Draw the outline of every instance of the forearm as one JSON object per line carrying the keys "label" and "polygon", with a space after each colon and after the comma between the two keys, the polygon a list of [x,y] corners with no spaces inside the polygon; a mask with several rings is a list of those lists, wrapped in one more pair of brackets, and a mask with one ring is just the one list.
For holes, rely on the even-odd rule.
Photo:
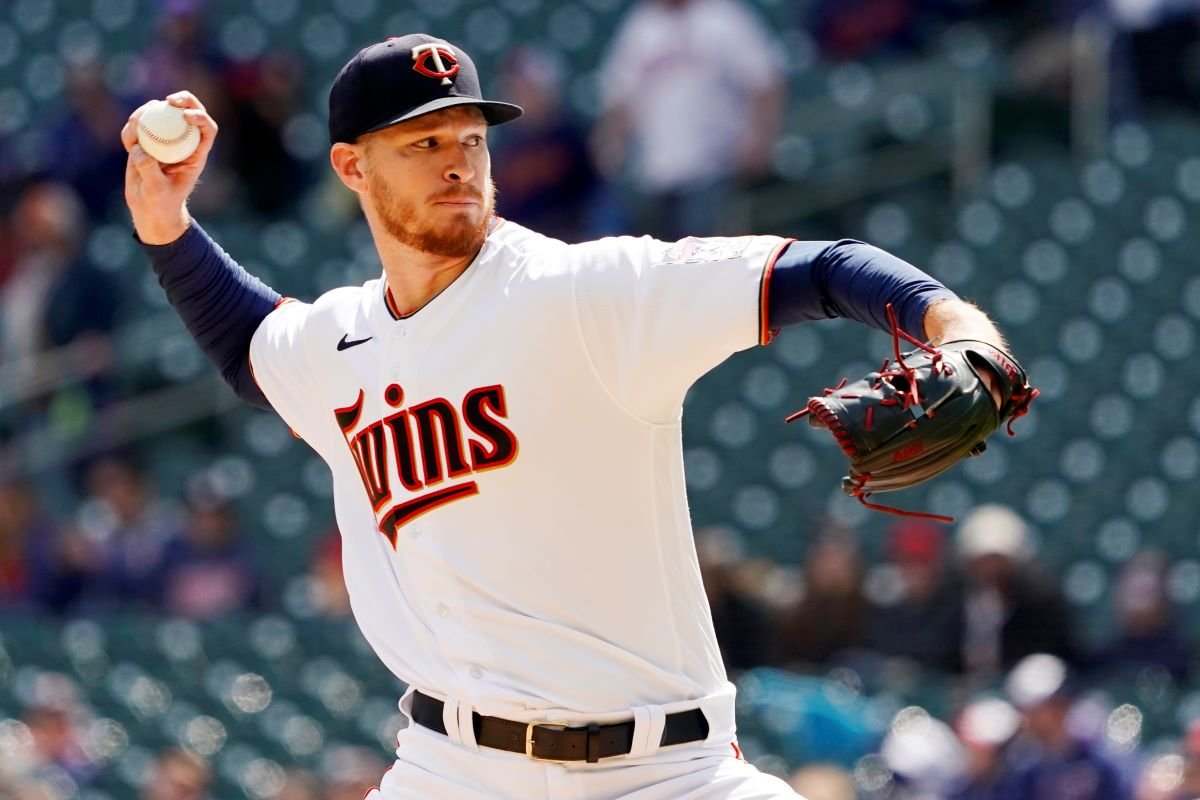
{"label": "forearm", "polygon": [[936,301],[929,306],[924,317],[924,330],[927,339],[934,345],[950,341],[969,339],[981,341],[992,345],[1004,352],[1008,352],[1008,348],[1001,333],[984,312],[973,304],[958,299],[945,299]]}
{"label": "forearm", "polygon": [[918,339],[929,337],[927,312],[932,307],[950,302],[963,305],[954,293],[937,280],[905,261],[878,248],[851,239],[834,242],[793,242],[779,258],[768,276],[768,328],[776,329],[812,320],[840,317],[852,319],[886,332],[892,331],[885,307],[890,303],[893,307],[901,328]]}
{"label": "forearm", "polygon": [[249,342],[262,321],[282,299],[279,294],[248,273],[217,245],[194,221],[177,240],[161,245],[142,245],[170,302],[199,346],[240,398],[258,407],[271,408],[269,403],[253,379],[249,362]]}

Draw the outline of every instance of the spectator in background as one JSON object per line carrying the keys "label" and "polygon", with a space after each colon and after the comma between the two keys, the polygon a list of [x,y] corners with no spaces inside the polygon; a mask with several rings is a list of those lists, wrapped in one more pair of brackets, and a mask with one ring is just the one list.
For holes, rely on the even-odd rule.
{"label": "spectator in background", "polygon": [[1172,774],[1175,770],[1169,762],[1165,765],[1167,774],[1154,775],[1154,762],[1149,763],[1147,773],[1143,778],[1141,791],[1136,800],[1194,800],[1200,796],[1200,719],[1192,719],[1186,728],[1181,744],[1182,769],[1177,778]]}
{"label": "spectator in background", "polygon": [[94,223],[106,221],[114,210],[124,211],[113,204],[123,204],[123,189],[126,154],[121,143],[114,140],[113,131],[122,127],[136,104],[115,96],[105,83],[103,65],[98,59],[71,65],[66,72],[65,107],[60,116],[48,125],[41,148],[41,157],[50,176],[73,187]]}
{"label": "spectator in background", "polygon": [[[8,224],[10,258],[7,276],[0,285],[0,363],[6,382],[13,381],[20,394],[10,399],[0,436],[4,441],[34,429],[56,442],[77,441],[92,432],[92,412],[115,397],[112,333],[117,315],[119,293],[111,276],[93,266],[86,253],[88,227],[85,210],[74,190],[62,183],[39,179],[25,186],[17,197]],[[53,350],[56,358],[44,358]]]}
{"label": "spectator in background", "polygon": [[788,778],[789,786],[806,800],[854,800],[858,797],[852,775],[841,767],[835,765],[813,764],[798,768]]}
{"label": "spectator in background", "polygon": [[975,508],[958,527],[958,545],[965,575],[963,658],[966,669],[981,678],[998,675],[1032,653],[1050,653],[1074,664],[1077,656],[1068,609],[1056,582],[1033,564],[1034,547],[1026,524],[1015,512],[1004,506],[990,504]]}
{"label": "spectator in background", "polygon": [[65,555],[62,580],[73,586],[71,603],[76,609],[89,610],[119,606],[154,610],[160,607],[163,593],[162,573],[168,542],[181,536],[179,521],[159,498],[149,480],[127,459],[109,456],[92,463],[85,473],[86,498],[76,514],[78,530],[67,535],[62,551]]}
{"label": "spectator in background", "polygon": [[33,743],[35,752],[34,775],[50,778],[53,771],[61,771],[69,776],[77,788],[88,787],[100,772],[88,755],[83,745],[81,732],[72,717],[83,712],[76,703],[68,704],[45,704],[30,708],[21,717],[27,727]]}
{"label": "spectator in background", "polygon": [[92,784],[100,772],[84,746],[83,728],[90,720],[90,712],[80,701],[80,689],[72,679],[61,673],[34,670],[23,684],[23,698],[28,704],[18,720],[10,720],[4,744],[0,751],[0,789],[5,780],[38,798],[38,788],[55,790],[48,796],[55,798],[64,797],[63,786],[72,787],[76,793]]}
{"label": "spectator in background", "polygon": [[1021,800],[1016,793],[1015,778],[1009,748],[1020,724],[1019,712],[1010,704],[1000,698],[982,697],[970,701],[956,717],[953,726],[965,751],[965,773],[961,785],[951,796],[952,800]]}
{"label": "spectator in background", "polygon": [[322,774],[326,787],[322,800],[362,800],[371,789],[376,788],[379,778],[387,768],[381,757],[372,750],[365,747],[343,745],[328,751],[322,759]]}
{"label": "spectator in background", "polygon": [[277,794],[273,795],[272,800],[325,800],[322,785],[316,776],[306,771],[298,769],[292,769],[287,772],[283,786]]}
{"label": "spectator in background", "polygon": [[251,209],[262,216],[272,216],[291,211],[309,183],[308,166],[290,152],[286,139],[286,126],[302,107],[303,67],[299,59],[291,53],[276,51],[254,62],[236,65],[227,70],[225,84],[231,104],[230,123],[221,131],[228,136],[228,148],[224,154],[224,164],[236,177]]}
{"label": "spectator in background", "polygon": [[884,50],[905,53],[915,50],[920,44],[920,30],[918,24],[923,8],[932,4],[919,0],[818,0],[805,6],[802,23],[817,42],[823,57],[832,60],[846,60],[863,59]]}
{"label": "spectator in background", "polygon": [[[1197,760],[1192,744],[1185,742],[1182,753],[1170,750],[1158,754],[1146,760],[1138,778],[1134,796],[1135,800],[1194,800],[1200,796],[1200,764]],[[1191,729],[1184,742],[1193,737]]]}
{"label": "spectator in background", "polygon": [[896,594],[875,600],[869,615],[868,647],[884,656],[909,658],[928,668],[957,673],[962,671],[963,605],[961,583],[947,567],[945,536],[935,524],[919,520],[903,520],[892,526],[889,532],[886,549],[889,566],[895,570]]}
{"label": "spectator in background", "polygon": [[1012,800],[1125,800],[1132,796],[1116,764],[1091,743],[1075,737],[1067,721],[1075,699],[1073,679],[1065,662],[1050,654],[1033,654],[1021,660],[1005,679],[1005,690],[1013,705],[1021,712],[1024,741],[1029,747],[1028,755],[1016,770]]}
{"label": "spectator in background", "polygon": [[563,102],[564,65],[553,52],[528,46],[520,46],[508,52],[501,65],[499,94],[525,109],[521,125],[510,130],[498,129],[492,158],[494,178],[497,186],[497,214],[566,242],[578,242],[590,235],[588,220],[598,183],[588,152],[585,132],[570,116]]}
{"label": "spectator in background", "polygon": [[781,660],[784,666],[802,670],[827,663],[862,646],[864,642],[867,602],[862,589],[864,570],[854,533],[833,523],[825,522],[803,564],[803,592],[799,603],[782,617],[780,636]]}
{"label": "spectator in background", "polygon": [[159,753],[143,785],[141,795],[142,800],[208,800],[212,777],[211,769],[208,763],[198,755],[184,749],[170,748]]}
{"label": "spectator in background", "polygon": [[38,356],[42,351],[71,344],[77,346],[78,363],[94,376],[112,364],[111,332],[114,326],[118,292],[112,280],[88,261],[84,247],[88,232],[86,213],[75,191],[63,183],[41,180],[28,185],[21,194],[12,215],[11,227],[16,253],[9,277],[0,287],[0,362]]}
{"label": "spectator in background", "polygon": [[1133,677],[1147,667],[1155,667],[1165,671],[1179,684],[1187,680],[1191,655],[1189,646],[1176,627],[1171,602],[1167,594],[1167,561],[1161,554],[1147,551],[1138,554],[1125,564],[1116,580],[1112,596],[1114,616],[1117,627],[1115,634],[1096,654],[1094,661],[1097,668],[1105,672],[1123,674]]}
{"label": "spectator in background", "polygon": [[742,560],[740,544],[729,531],[719,528],[705,528],[696,532],[696,547],[704,587],[710,606],[717,639],[725,667],[733,679],[742,671],[773,662],[774,653],[773,630],[769,616],[753,596],[742,590],[738,582],[737,569]]}
{"label": "spectator in background", "polygon": [[213,482],[201,477],[192,482],[186,494],[186,518],[182,536],[167,543],[161,566],[163,577],[163,609],[169,613],[204,620],[210,620],[261,605],[261,582],[259,569],[246,544],[232,501],[220,493]]}
{"label": "spectator in background", "polygon": [[0,480],[0,611],[24,611],[39,605],[51,605],[53,598],[53,547],[58,536],[52,523],[42,512],[33,485],[19,479]]}
{"label": "spectator in background", "polygon": [[602,115],[591,136],[593,155],[602,173],[612,180],[626,179],[634,196],[633,228],[669,241],[689,235],[706,236],[726,232],[722,224],[724,206],[736,181],[755,181],[767,175],[773,142],[780,125],[785,87],[782,50],[747,4],[736,0],[640,0],[622,21],[601,70]]}
{"label": "spectator in background", "polygon": [[892,774],[892,785],[887,795],[888,800],[926,800],[945,797],[961,782],[965,769],[965,755],[962,745],[948,724],[933,717],[920,707],[910,706],[899,711],[892,720],[880,746],[880,758]]}

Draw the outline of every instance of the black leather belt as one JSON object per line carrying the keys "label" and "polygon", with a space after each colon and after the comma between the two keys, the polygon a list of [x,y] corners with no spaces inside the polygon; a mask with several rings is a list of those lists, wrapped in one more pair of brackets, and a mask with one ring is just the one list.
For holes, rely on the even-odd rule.
{"label": "black leather belt", "polygon": [[[634,721],[573,727],[549,721],[524,723],[472,713],[475,740],[480,746],[523,754],[535,760],[559,762],[582,761],[597,763],[600,759],[627,754],[631,751],[634,729]],[[709,731],[709,722],[699,708],[667,715],[660,745],[665,746],[705,740]],[[415,690],[412,700],[412,718],[418,724],[443,735],[447,733],[443,719],[443,702]]]}

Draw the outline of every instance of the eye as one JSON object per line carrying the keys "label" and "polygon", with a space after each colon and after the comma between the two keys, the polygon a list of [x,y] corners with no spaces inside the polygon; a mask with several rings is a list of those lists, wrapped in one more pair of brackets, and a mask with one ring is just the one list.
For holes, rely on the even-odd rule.
{"label": "eye", "polygon": [[466,144],[473,147],[478,146],[482,144],[484,140],[483,136],[477,134],[467,137]]}
{"label": "eye", "polygon": [[437,146],[437,140],[433,137],[427,137],[427,138],[419,140],[413,143],[413,146],[419,149],[432,149]]}

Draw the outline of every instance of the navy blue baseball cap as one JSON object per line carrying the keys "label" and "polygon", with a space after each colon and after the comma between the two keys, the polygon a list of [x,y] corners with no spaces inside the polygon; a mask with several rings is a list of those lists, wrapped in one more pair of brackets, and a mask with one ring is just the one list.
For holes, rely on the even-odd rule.
{"label": "navy blue baseball cap", "polygon": [[363,48],[341,70],[333,82],[329,97],[329,123],[330,141],[352,143],[361,135],[383,129],[397,123],[452,106],[473,105],[480,109],[489,125],[503,124],[520,117],[524,110],[513,104],[483,99],[476,66],[464,50],[436,37],[418,33],[389,39]]}

